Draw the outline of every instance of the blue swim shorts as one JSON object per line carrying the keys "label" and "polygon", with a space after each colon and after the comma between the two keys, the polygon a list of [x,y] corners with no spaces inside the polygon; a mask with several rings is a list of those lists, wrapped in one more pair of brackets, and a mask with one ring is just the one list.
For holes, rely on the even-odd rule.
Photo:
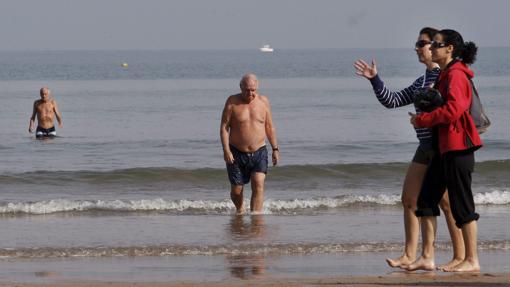
{"label": "blue swim shorts", "polygon": [[243,185],[249,183],[252,172],[258,172],[267,173],[268,165],[268,152],[266,146],[263,146],[256,151],[252,153],[241,152],[230,144],[230,148],[234,158],[234,164],[227,164],[227,169],[229,180],[232,185]]}

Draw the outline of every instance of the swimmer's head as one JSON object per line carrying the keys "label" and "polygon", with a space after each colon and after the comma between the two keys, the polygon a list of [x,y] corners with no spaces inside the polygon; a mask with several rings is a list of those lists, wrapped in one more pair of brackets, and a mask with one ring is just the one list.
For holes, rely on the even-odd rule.
{"label": "swimmer's head", "polygon": [[42,87],[40,90],[40,96],[42,100],[48,100],[50,97],[50,93],[51,93],[48,87]]}
{"label": "swimmer's head", "polygon": [[258,80],[255,74],[247,74],[242,77],[242,78],[240,82],[241,94],[244,100],[248,102],[250,102],[256,97],[258,88]]}

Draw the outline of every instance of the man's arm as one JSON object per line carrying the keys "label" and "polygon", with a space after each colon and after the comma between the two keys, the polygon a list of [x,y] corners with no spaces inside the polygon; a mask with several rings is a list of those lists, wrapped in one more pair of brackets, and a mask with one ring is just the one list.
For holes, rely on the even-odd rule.
{"label": "man's arm", "polygon": [[35,119],[37,112],[37,106],[38,100],[35,100],[33,106],[33,112],[30,118],[29,125],[29,133],[32,133],[34,130],[35,123]]}
{"label": "man's arm", "polygon": [[62,128],[63,126],[62,117],[58,109],[58,106],[55,100],[53,102],[53,109],[59,125],[59,128]]}
{"label": "man's arm", "polygon": [[272,147],[272,161],[273,165],[277,165],[279,161],[279,157],[280,153],[277,141],[276,132],[272,119],[271,107],[270,106],[269,100],[265,96],[264,99],[266,103],[266,115],[265,128],[266,138],[267,136],[269,142]]}
{"label": "man's arm", "polygon": [[226,102],[223,110],[221,122],[220,127],[220,136],[223,148],[224,158],[225,162],[228,164],[233,164],[234,160],[234,158],[229,145],[229,138],[230,122],[232,113],[231,102],[231,98],[229,97]]}

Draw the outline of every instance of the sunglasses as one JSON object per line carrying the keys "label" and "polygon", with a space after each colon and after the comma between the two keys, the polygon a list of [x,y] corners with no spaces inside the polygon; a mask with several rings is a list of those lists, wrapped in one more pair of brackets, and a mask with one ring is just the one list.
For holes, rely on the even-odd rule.
{"label": "sunglasses", "polygon": [[432,42],[425,40],[420,40],[416,42],[415,45],[416,48],[422,48],[427,45],[432,43]]}
{"label": "sunglasses", "polygon": [[447,46],[447,44],[443,42],[432,41],[431,44],[431,48],[442,48]]}

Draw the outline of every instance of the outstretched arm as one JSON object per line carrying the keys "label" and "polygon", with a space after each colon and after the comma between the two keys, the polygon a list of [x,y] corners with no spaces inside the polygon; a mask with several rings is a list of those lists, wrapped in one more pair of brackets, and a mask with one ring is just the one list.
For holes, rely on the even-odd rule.
{"label": "outstretched arm", "polygon": [[34,131],[35,123],[35,119],[37,112],[37,101],[35,101],[33,105],[33,112],[30,118],[28,131],[31,133]]}
{"label": "outstretched arm", "polygon": [[416,82],[421,80],[419,78],[410,86],[400,91],[392,91],[385,86],[383,81],[382,81],[377,74],[373,79],[370,80],[374,90],[374,92],[379,102],[384,106],[389,109],[408,105],[413,103],[414,98],[414,94],[419,87]]}
{"label": "outstretched arm", "polygon": [[392,91],[386,87],[383,81],[382,81],[377,73],[376,61],[374,59],[371,66],[362,60],[358,60],[355,64],[356,70],[356,74],[364,77],[370,80],[375,94],[380,103],[387,108],[395,108],[411,104],[414,100],[414,95],[417,90],[423,87],[429,87],[434,83],[438,76],[440,71],[438,68],[430,70],[427,70],[425,76],[422,76],[415,80],[411,86],[399,91]]}
{"label": "outstretched arm", "polygon": [[277,165],[279,161],[280,155],[280,153],[277,141],[276,132],[272,119],[272,116],[270,104],[268,99],[266,97],[267,110],[265,126],[266,137],[267,137],[269,142],[272,147],[272,160],[273,166]]}
{"label": "outstretched arm", "polygon": [[230,149],[229,141],[229,137],[230,123],[232,111],[230,101],[230,97],[226,102],[222,113],[222,117],[220,127],[220,136],[223,148],[224,158],[225,162],[228,164],[233,164],[234,162],[234,158],[232,153]]}
{"label": "outstretched arm", "polygon": [[61,114],[58,109],[58,105],[57,105],[56,101],[53,101],[53,109],[57,119],[59,126],[59,128],[63,128],[63,123]]}
{"label": "outstretched arm", "polygon": [[381,104],[388,108],[395,108],[403,106],[408,105],[414,102],[414,98],[415,94],[419,89],[433,86],[439,76],[440,70],[439,68],[435,68],[431,70],[427,69],[425,75],[418,78],[414,81],[412,85],[402,90],[398,91],[392,91],[388,89],[378,75],[370,80],[377,98]]}

